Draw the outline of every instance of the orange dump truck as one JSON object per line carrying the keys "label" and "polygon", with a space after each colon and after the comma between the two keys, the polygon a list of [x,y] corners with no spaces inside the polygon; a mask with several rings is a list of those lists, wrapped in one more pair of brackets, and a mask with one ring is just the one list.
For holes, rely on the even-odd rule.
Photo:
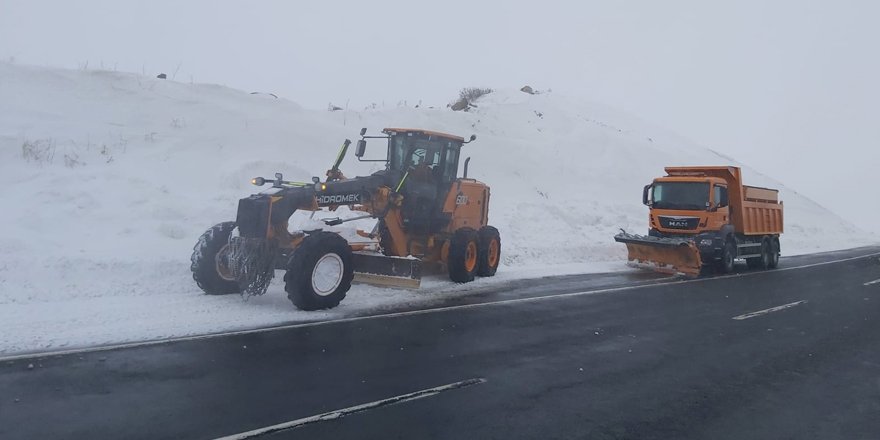
{"label": "orange dump truck", "polygon": [[627,244],[629,264],[665,272],[696,276],[713,268],[722,273],[732,273],[735,259],[744,259],[750,268],[771,269],[777,267],[780,250],[779,236],[783,231],[783,206],[777,190],[743,185],[740,168],[723,166],[700,167],[665,167],[666,176],[657,178],[643,189],[643,203],[649,207],[649,234],[645,236],[622,232],[615,236],[615,241]]}

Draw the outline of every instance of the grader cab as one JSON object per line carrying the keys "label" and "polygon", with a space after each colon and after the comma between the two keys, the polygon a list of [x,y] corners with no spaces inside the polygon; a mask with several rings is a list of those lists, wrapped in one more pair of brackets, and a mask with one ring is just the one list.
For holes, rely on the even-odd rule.
{"label": "grader cab", "polygon": [[[285,181],[280,173],[273,179],[258,177],[251,180],[256,186],[273,185],[268,190],[240,200],[236,221],[221,223],[206,231],[195,246],[191,267],[195,281],[208,294],[241,293],[254,296],[265,293],[276,269],[285,270],[285,289],[292,302],[300,309],[311,310],[335,307],[345,296],[353,281],[410,288],[419,287],[423,263],[444,266],[451,280],[460,283],[472,281],[475,276],[494,276],[500,261],[500,233],[488,223],[490,190],[487,185],[467,176],[469,159],[464,161],[463,176],[458,175],[462,146],[474,140],[428,130],[387,128],[378,136],[368,136],[363,128],[354,154],[359,161],[385,162],[385,168],[368,176],[347,178],[339,168],[352,142],[346,140],[324,181],[314,176],[311,183]],[[289,219],[297,210],[331,212],[344,205],[362,216],[323,218],[326,229],[351,221],[371,218],[377,220],[371,231],[357,230],[358,240],[346,240],[339,233],[323,229],[289,231]],[[368,138],[387,140],[386,158],[382,159],[365,159]]]}

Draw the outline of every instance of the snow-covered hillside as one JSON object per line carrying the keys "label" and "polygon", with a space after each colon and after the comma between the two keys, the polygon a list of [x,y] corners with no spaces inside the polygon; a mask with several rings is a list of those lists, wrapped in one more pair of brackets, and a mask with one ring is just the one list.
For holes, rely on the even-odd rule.
{"label": "snow-covered hillside", "polygon": [[[187,84],[114,72],[57,70],[0,63],[0,183],[4,213],[0,218],[0,353],[5,352],[171,336],[345,315],[369,308],[411,301],[424,301],[464,289],[439,277],[425,281],[425,291],[410,292],[355,286],[337,310],[308,314],[292,308],[278,279],[265,296],[245,302],[238,296],[208,297],[200,294],[189,274],[189,256],[195,240],[210,225],[234,218],[237,200],[257,190],[247,182],[251,177],[283,172],[286,178],[299,181],[323,175],[345,138],[356,139],[361,126],[376,134],[385,126],[419,127],[467,136],[475,132],[479,140],[466,146],[464,155],[472,157],[469,174],[493,186],[490,221],[501,230],[504,249],[499,281],[526,274],[582,271],[624,267],[625,249],[610,238],[621,228],[642,233],[646,228],[646,208],[640,204],[641,189],[667,165],[732,164],[736,162],[607,107],[573,100],[553,93],[530,95],[517,91],[498,91],[482,98],[473,112],[403,107],[334,112],[307,110],[287,100],[210,85]],[[862,245],[864,236],[846,222],[788,188],[780,188],[786,211],[786,233],[781,244],[784,255]],[[374,170],[350,157],[341,164],[346,175],[364,175]],[[748,184],[781,187],[774,180],[745,169]],[[383,146],[373,141],[367,156],[383,156]]]}

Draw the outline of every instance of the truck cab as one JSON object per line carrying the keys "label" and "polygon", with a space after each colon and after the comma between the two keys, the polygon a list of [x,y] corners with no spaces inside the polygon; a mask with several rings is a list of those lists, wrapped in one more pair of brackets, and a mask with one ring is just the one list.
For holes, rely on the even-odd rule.
{"label": "truck cab", "polygon": [[655,180],[644,188],[643,203],[651,208],[649,215],[650,235],[668,234],[695,235],[707,230],[714,231],[719,230],[730,222],[728,187],[727,182],[720,178],[664,177]]}

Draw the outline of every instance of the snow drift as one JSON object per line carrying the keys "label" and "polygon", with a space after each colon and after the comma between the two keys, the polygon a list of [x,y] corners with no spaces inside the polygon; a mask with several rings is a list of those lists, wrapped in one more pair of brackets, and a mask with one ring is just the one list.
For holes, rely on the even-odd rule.
{"label": "snow drift", "polygon": [[[355,286],[338,309],[316,313],[297,312],[288,301],[278,279],[265,296],[245,302],[238,296],[208,297],[200,294],[189,274],[189,255],[198,236],[211,225],[234,218],[237,200],[257,190],[248,183],[251,177],[283,172],[286,179],[305,181],[325,173],[345,137],[355,139],[361,126],[375,133],[387,125],[425,128],[466,136],[475,133],[479,140],[464,147],[463,156],[471,156],[470,175],[492,186],[490,222],[502,231],[503,260],[499,278],[624,267],[625,249],[611,238],[621,228],[644,233],[647,210],[640,204],[641,188],[668,165],[738,165],[735,161],[610,108],[550,93],[531,95],[513,90],[486,94],[470,112],[453,112],[445,108],[389,108],[334,112],[307,110],[287,100],[212,85],[188,84],[114,72],[58,70],[0,63],[0,181],[4,211],[0,226],[0,353],[153,338],[349,315],[365,309],[461,294],[468,286],[456,286],[441,277],[425,280],[426,290],[412,292]],[[864,244],[860,231],[810,200],[745,167],[746,184],[780,188],[786,211],[786,232],[782,240],[783,255],[843,248]],[[376,169],[347,157],[341,167],[347,175],[364,175]],[[382,158],[385,147],[374,140],[366,155]]]}

